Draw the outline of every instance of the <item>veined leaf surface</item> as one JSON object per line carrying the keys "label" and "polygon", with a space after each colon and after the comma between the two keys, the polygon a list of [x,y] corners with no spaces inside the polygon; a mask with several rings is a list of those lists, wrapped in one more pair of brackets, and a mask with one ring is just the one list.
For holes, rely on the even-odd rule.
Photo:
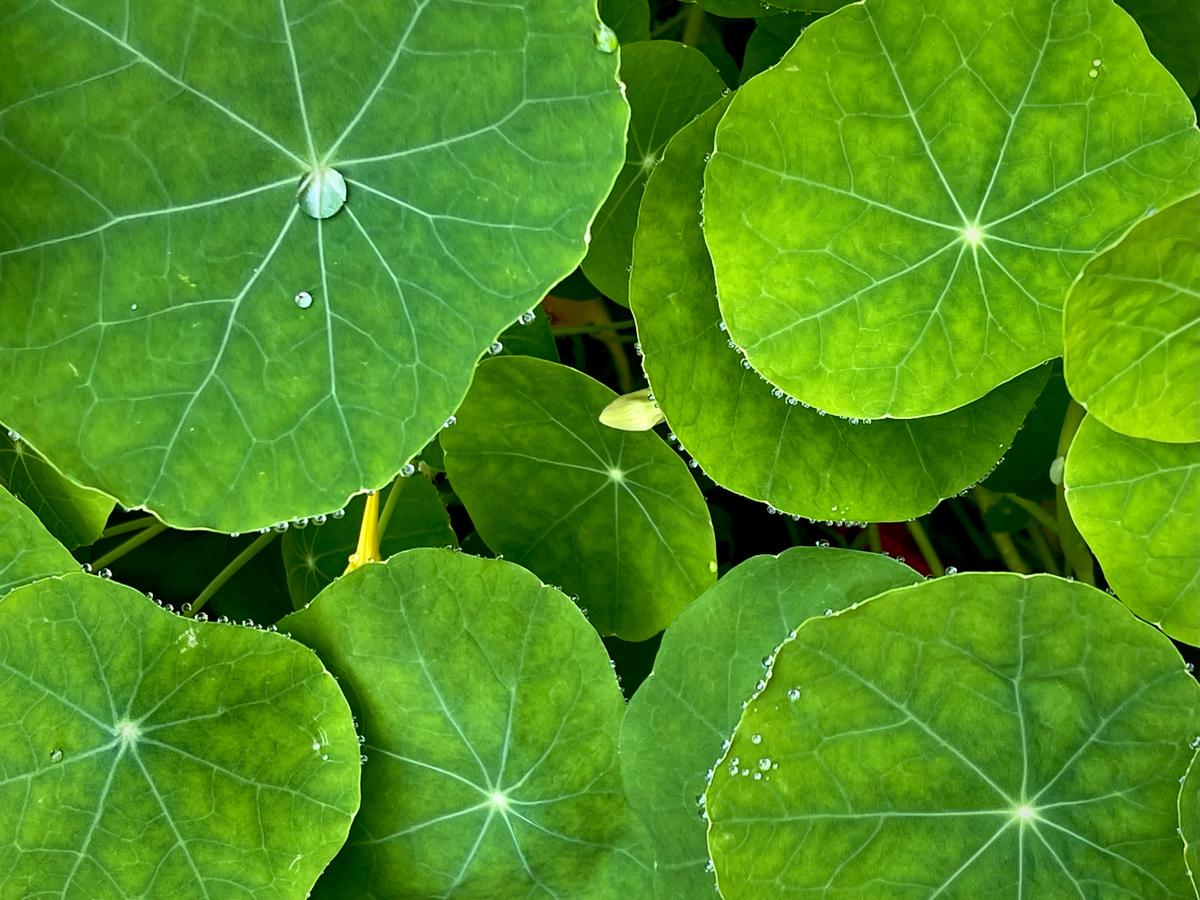
{"label": "veined leaf surface", "polygon": [[704,499],[685,464],[655,433],[619,431],[600,424],[599,413],[617,397],[610,389],[574,369],[532,358],[490,359],[480,366],[471,390],[458,415],[458,424],[443,434],[447,473],[487,546],[577,596],[599,632],[642,641],[666,627],[675,616],[716,580],[716,543]]}
{"label": "veined leaf surface", "polygon": [[583,256],[585,231],[621,164],[627,111],[616,81],[617,55],[597,38],[596,6],[561,0],[499,4],[422,0],[371,5],[294,0],[235,4],[219,0],[151,6],[44,0],[4,12],[0,52],[15,64],[0,88],[0,164],[12,185],[0,207],[0,382],[0,416],[72,478],[104,490],[129,507],[149,507],[172,525],[244,531],[341,507],[356,490],[381,487],[426,444],[466,393],[473,365],[506,326],[529,308]]}
{"label": "veined leaf surface", "polygon": [[1110,585],[1120,599],[1136,613],[1177,639],[1200,647],[1200,443],[1173,444],[1131,437],[1111,430],[1091,415],[1083,420],[1067,454],[1064,476],[1066,498],[1072,519],[1099,562]]}
{"label": "veined leaf surface", "polygon": [[839,10],[811,25],[777,66],[740,88],[719,128],[705,179],[705,235],[713,258],[722,312],[731,335],[759,372],[778,388],[816,407],[847,417],[924,417],[960,407],[1062,351],[1061,311],[1069,286],[1086,261],[1148,212],[1200,188],[1200,136],[1193,107],[1168,72],[1151,57],[1136,24],[1110,0],[984,0],[867,0]]}
{"label": "veined leaf surface", "polygon": [[766,688],[751,700],[707,794],[709,845],[725,900],[798,897],[823,892],[904,898],[951,897],[1190,896],[1175,812],[1180,780],[1193,753],[1189,746],[1200,725],[1200,689],[1170,642],[1100,590],[1058,578],[987,573],[951,576],[892,591],[831,617],[810,620],[777,652]]}
{"label": "veined leaf surface", "polygon": [[1119,243],[1089,262],[1072,288],[1064,312],[1064,371],[1070,391],[1088,411],[1108,427],[1131,436],[1171,442],[1200,442],[1200,224],[1200,195],[1192,196],[1138,223]]}
{"label": "veined leaf surface", "polygon": [[[328,662],[356,707],[364,732],[363,804],[347,844],[318,886],[318,897],[575,897],[608,900],[639,871],[625,848],[631,822],[617,766],[617,740],[624,704],[604,647],[579,610],[567,598],[514,564],[445,550],[414,549],[354,571],[328,588],[310,605],[279,624],[310,645]],[[635,887],[629,897],[647,896]]]}
{"label": "veined leaf surface", "polygon": [[1028,372],[961,410],[919,420],[859,422],[840,419],[776,396],[757,374],[745,368],[723,329],[699,214],[705,156],[711,151],[713,133],[728,101],[723,99],[677,134],[648,182],[635,241],[630,301],[637,322],[645,369],[657,401],[678,439],[709,476],[724,487],[791,513],[819,520],[890,521],[918,516],[984,477],[1011,443],[1044,382],[1045,372]]}
{"label": "veined leaf surface", "polygon": [[0,596],[19,586],[48,576],[66,574],[78,570],[78,564],[60,543],[50,535],[40,520],[0,484]]}
{"label": "veined leaf surface", "polygon": [[792,548],[776,557],[756,556],[730,571],[680,616],[667,632],[655,658],[654,670],[630,701],[621,732],[622,773],[630,803],[649,828],[655,850],[657,900],[689,900],[712,892],[712,875],[706,872],[707,853],[704,822],[699,818],[696,799],[707,787],[705,773],[720,755],[722,743],[735,729],[743,702],[763,675],[763,662],[794,628],[808,618],[920,580],[921,576],[903,564],[882,555],[832,549]]}
{"label": "veined leaf surface", "polygon": [[134,897],[291,899],[305,894],[345,839],[359,801],[359,753],[350,711],[334,680],[311,651],[281,636],[234,625],[189,621],[163,610],[133,589],[78,572],[20,587],[0,600],[0,721],[8,738],[0,746],[0,867],[5,897],[56,896],[89,900]]}

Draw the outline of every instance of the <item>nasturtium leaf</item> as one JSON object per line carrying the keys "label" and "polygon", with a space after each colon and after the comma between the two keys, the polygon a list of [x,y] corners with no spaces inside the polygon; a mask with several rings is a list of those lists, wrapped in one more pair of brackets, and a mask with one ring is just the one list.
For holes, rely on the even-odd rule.
{"label": "nasturtium leaf", "polygon": [[[1178,807],[1181,836],[1185,846],[1185,860],[1192,878],[1193,884],[1200,894],[1200,750],[1193,757],[1180,790]],[[1200,748],[1200,733],[1192,740],[1196,747]]]}
{"label": "nasturtium leaf", "polygon": [[163,897],[302,898],[346,838],[359,801],[359,751],[350,711],[335,682],[312,652],[280,635],[236,626],[186,620],[164,610],[132,588],[78,573],[23,586],[0,599],[0,721],[8,738],[0,746],[0,860],[5,896],[86,898]]}
{"label": "nasturtium leaf", "polygon": [[1064,0],[1055,4],[1022,0],[865,0],[828,15],[809,27],[779,64],[740,89],[719,127],[705,178],[705,230],[728,331],[758,371],[781,390],[822,409],[848,417],[921,417],[956,409],[1062,351],[1061,310],[1071,281],[1095,251],[1104,248],[1144,214],[1200,188],[1200,138],[1193,108],[1172,78],[1150,55],[1134,22],[1110,0]]}
{"label": "nasturtium leaf", "polygon": [[1169,70],[1189,96],[1195,96],[1200,89],[1200,5],[1190,0],[1120,0],[1120,4],[1137,22],[1153,54]]}
{"label": "nasturtium leaf", "polygon": [[1170,442],[1200,442],[1200,197],[1199,193],[1137,223],[1120,242],[1088,263],[1071,289],[1064,311],[1064,374],[1072,394],[1093,415],[1110,428],[1132,436]]}
{"label": "nasturtium leaf", "polygon": [[744,368],[721,328],[711,266],[703,239],[699,215],[704,159],[711,148],[713,131],[728,101],[723,100],[681,131],[672,141],[647,186],[635,241],[630,301],[637,323],[646,372],[657,401],[679,441],[715,481],[733,491],[766,502],[783,511],[821,520],[888,521],[917,517],[982,478],[1009,445],[1044,381],[1045,372],[1027,373],[960,410],[927,419],[862,424],[828,416],[777,397],[755,373]]}
{"label": "nasturtium leaf", "polygon": [[664,636],[651,674],[631,699],[621,733],[622,771],[630,803],[649,828],[656,852],[658,900],[705,897],[712,889],[712,876],[705,871],[707,857],[704,822],[699,818],[696,799],[706,788],[705,773],[721,753],[722,742],[735,729],[742,703],[763,675],[762,662],[798,624],[829,609],[838,610],[887,590],[921,581],[921,576],[903,564],[882,555],[832,549],[792,548],[776,557],[756,556],[733,569],[683,613]]}
{"label": "nasturtium leaf", "polygon": [[42,522],[7,490],[0,484],[0,596],[17,587],[44,577],[78,571],[78,565],[70,554],[47,530]]}
{"label": "nasturtium leaf", "polygon": [[502,358],[482,362],[455,427],[442,434],[448,477],[484,541],[493,551],[524,566],[578,599],[599,632],[642,641],[666,627],[685,607],[716,580],[715,538],[705,502],[685,463],[654,433],[620,431],[600,425],[599,414],[617,396],[608,388],[575,369],[527,358]]}
{"label": "nasturtium leaf", "polygon": [[716,70],[699,50],[671,41],[647,41],[622,47],[620,72],[631,110],[625,162],[591,229],[589,249],[582,263],[583,273],[603,294],[620,303],[627,304],[631,249],[640,201],[647,177],[658,162],[662,149],[674,133],[723,94],[727,87]]}
{"label": "nasturtium leaf", "polygon": [[[282,549],[289,591],[295,607],[300,608],[309,602],[322,590],[345,572],[349,557],[356,549],[366,498],[359,496],[350,502],[341,516],[328,518],[319,526],[314,523],[303,529],[290,528],[283,536]],[[445,547],[457,545],[457,539],[437,490],[426,477],[415,476],[399,479],[381,495],[381,550],[385,558],[403,550],[415,547]]]}
{"label": "nasturtium leaf", "polygon": [[128,507],[148,506],[173,525],[243,531],[341,506],[355,491],[384,485],[435,433],[467,391],[474,363],[502,331],[578,263],[587,227],[620,167],[627,112],[616,77],[618,55],[599,39],[595,6],[566,0],[490,4],[419,1],[363,5],[201,2],[124,8],[73,1],[27,4],[5,16],[0,54],[15,63],[0,87],[0,163],[11,186],[1,203],[0,415],[73,479],[103,489]]}
{"label": "nasturtium leaf", "polygon": [[91,544],[99,537],[115,505],[113,499],[97,491],[77,485],[66,478],[21,439],[0,433],[0,486],[4,486],[34,512],[54,537],[70,549]]}
{"label": "nasturtium leaf", "polygon": [[346,845],[318,887],[319,897],[609,897],[606,872],[619,866],[631,815],[624,797],[617,760],[617,741],[624,703],[603,646],[578,609],[566,597],[512,563],[443,550],[416,549],[354,571],[327,588],[310,606],[280,624],[315,649],[338,676],[361,722],[364,734],[363,803]]}
{"label": "nasturtium leaf", "polygon": [[647,0],[600,0],[599,5],[600,19],[613,31],[621,45],[650,40],[650,12]]}
{"label": "nasturtium leaf", "polygon": [[810,620],[776,653],[768,683],[749,703],[707,794],[708,842],[722,896],[729,900],[827,895],[910,897],[1055,897],[1100,896],[1181,897],[1190,893],[1175,814],[1180,780],[1192,753],[1188,745],[1200,724],[1200,689],[1172,644],[1101,591],[1051,576],[989,573],[952,576],[892,591],[835,616]]}
{"label": "nasturtium leaf", "polygon": [[1126,606],[1177,639],[1200,647],[1200,443],[1172,444],[1135,438],[1111,430],[1091,415],[1083,420],[1067,454],[1064,479],[1068,508],[1077,528],[1098,559],[1109,584]]}

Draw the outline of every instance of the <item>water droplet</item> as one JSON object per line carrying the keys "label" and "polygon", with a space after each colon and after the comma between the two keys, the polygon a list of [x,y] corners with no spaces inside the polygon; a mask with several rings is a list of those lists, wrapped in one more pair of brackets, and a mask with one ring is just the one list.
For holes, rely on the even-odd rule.
{"label": "water droplet", "polygon": [[755,734],[751,736],[751,743],[756,745],[761,744],[762,740],[761,734]]}
{"label": "water droplet", "polygon": [[952,575],[957,574],[958,571],[956,567],[952,565],[945,567],[945,575]]}
{"label": "water droplet", "polygon": [[705,866],[705,872],[710,874],[715,871],[715,867],[714,863],[712,859],[707,859]]}
{"label": "water droplet", "polygon": [[787,691],[787,697],[790,702],[794,702],[798,701],[801,695],[801,692],[799,688],[792,688]]}
{"label": "water droplet", "polygon": [[1189,743],[1189,747],[1193,750],[1200,749],[1200,735],[1198,735]]}
{"label": "water droplet", "polygon": [[311,307],[313,300],[311,293],[302,290],[295,294],[294,301],[299,308],[304,309]]}
{"label": "water droplet", "polygon": [[758,761],[758,767],[760,771],[769,771],[772,765],[772,761],[768,758],[764,757]]}
{"label": "water droplet", "polygon": [[131,303],[130,306],[130,310],[133,311],[137,311],[138,309],[138,304],[136,303]]}
{"label": "water droplet", "polygon": [[324,514],[317,514],[312,519],[312,523],[317,526],[320,526],[325,524],[327,520],[327,516]]}
{"label": "water droplet", "polygon": [[761,679],[756,682],[755,687],[755,692],[760,692],[764,690],[766,686],[766,681]]}
{"label": "water droplet", "polygon": [[342,519],[345,515],[345,509],[338,509],[331,513],[332,518],[337,519]]}
{"label": "water droplet", "polygon": [[312,743],[311,747],[314,752],[319,752],[322,746],[320,742],[315,740]]}
{"label": "water droplet", "polygon": [[1098,77],[1098,69],[1093,68],[1089,70],[1089,77],[1094,79]]}
{"label": "water droplet", "polygon": [[365,764],[368,760],[368,756],[365,754],[361,754],[360,757],[360,762]]}
{"label": "water droplet", "polygon": [[826,617],[830,617],[834,614],[832,608],[825,608],[823,615]]}
{"label": "water droplet", "polygon": [[309,519],[304,517],[296,519],[291,523],[291,527],[298,529],[303,529],[307,527],[309,523]]}
{"label": "water droplet", "polygon": [[456,416],[450,415],[445,421],[442,428],[449,428],[455,425],[457,421]]}
{"label": "water droplet", "polygon": [[[324,219],[333,216],[345,204],[347,197],[347,188],[343,176],[331,167],[320,167],[305,175],[300,183],[297,195],[297,202],[303,212],[315,219]],[[299,304],[299,294],[296,300]]]}
{"label": "water droplet", "polygon": [[97,574],[100,578],[108,580],[112,578],[112,571],[108,568],[101,568]]}
{"label": "water droplet", "polygon": [[273,530],[279,533],[286,532],[289,528],[289,523],[285,521],[277,523],[273,526]]}
{"label": "water droplet", "polygon": [[89,574],[93,572],[93,568],[90,563],[83,563],[81,566],[81,570],[85,573],[89,573]]}
{"label": "water droplet", "polygon": [[763,776],[761,772],[755,772],[753,775],[754,780],[758,781],[762,780]]}
{"label": "water droplet", "polygon": [[1092,60],[1092,66],[1097,68],[1102,65],[1102,61],[1099,57]]}
{"label": "water droplet", "polygon": [[489,345],[487,352],[491,355],[496,355],[502,352],[503,348],[503,343],[498,340]]}
{"label": "water droplet", "polygon": [[830,547],[830,542],[827,540],[819,540],[815,542],[815,546],[822,549]]}
{"label": "water droplet", "polygon": [[50,761],[53,763],[59,763],[63,758],[63,750],[55,748],[51,751],[50,756]]}
{"label": "water droplet", "polygon": [[530,310],[520,315],[517,320],[519,325],[527,325],[533,322],[536,317],[536,311]]}
{"label": "water droplet", "polygon": [[602,22],[596,26],[594,33],[594,39],[596,48],[602,52],[611,54],[617,50],[619,46],[618,38],[611,28]]}
{"label": "water droplet", "polygon": [[195,617],[194,617],[196,621],[204,622],[208,622],[208,614],[202,611],[197,613]]}
{"label": "water droplet", "polygon": [[415,474],[417,468],[411,462],[405,464],[401,469],[399,473],[401,477],[408,478]]}

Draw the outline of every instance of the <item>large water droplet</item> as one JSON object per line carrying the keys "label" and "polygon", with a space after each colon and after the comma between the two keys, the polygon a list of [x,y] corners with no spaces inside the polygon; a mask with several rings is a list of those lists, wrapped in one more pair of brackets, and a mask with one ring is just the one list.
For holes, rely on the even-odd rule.
{"label": "large water droplet", "polygon": [[601,22],[596,27],[594,34],[595,45],[598,50],[605,53],[613,53],[618,49],[619,45],[618,39],[614,31],[605,24]]}
{"label": "large water droplet", "polygon": [[307,174],[301,181],[297,195],[298,204],[303,212],[315,219],[324,219],[333,216],[345,204],[347,197],[347,187],[343,176],[333,168],[321,167]]}

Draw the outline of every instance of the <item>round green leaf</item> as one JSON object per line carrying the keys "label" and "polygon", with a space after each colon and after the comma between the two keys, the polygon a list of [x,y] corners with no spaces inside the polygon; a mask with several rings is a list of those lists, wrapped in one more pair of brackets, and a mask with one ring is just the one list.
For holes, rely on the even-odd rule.
{"label": "round green leaf", "polygon": [[565,0],[463,5],[419,0],[379,5],[238,3],[204,1],[158,8],[51,2],[24,5],[5,17],[0,51],[15,67],[0,89],[0,164],[12,186],[0,206],[0,383],[0,414],[68,475],[177,525],[239,532],[338,508],[356,491],[382,486],[425,445],[466,393],[474,364],[499,333],[576,265],[585,250],[583,235],[620,166],[627,111],[616,78],[617,56],[598,45],[595,6]]}
{"label": "round green leaf", "polygon": [[1200,227],[1200,195],[1195,195],[1139,222],[1118,244],[1089,262],[1073,286],[1064,311],[1064,371],[1070,391],[1089,412],[1109,427],[1131,436],[1171,442],[1200,442]]}
{"label": "round green leaf", "polygon": [[[1178,810],[1179,810],[1180,831],[1185,847],[1185,860],[1194,885],[1200,894],[1200,751],[1192,759],[1180,790]],[[1196,746],[1200,748],[1200,733],[1195,740]]]}
{"label": "round green leaf", "polygon": [[647,179],[672,135],[728,90],[717,71],[700,51],[675,42],[649,41],[623,47],[620,72],[631,110],[625,163],[592,226],[590,243],[581,267],[588,280],[606,296],[627,305],[632,243],[641,196]]}
{"label": "round green leaf", "polygon": [[[311,601],[317,594],[345,572],[350,555],[356,550],[366,498],[359,496],[350,502],[341,516],[330,518],[302,529],[290,528],[282,538],[282,551],[289,592],[297,609]],[[415,547],[444,547],[457,545],[457,539],[436,488],[425,477],[410,477],[397,480],[380,499],[387,520],[381,515],[381,550],[385,558],[403,550]],[[392,492],[399,492],[393,500]]]}
{"label": "round green leaf", "polygon": [[46,529],[40,520],[0,484],[0,596],[17,587],[44,577],[77,571],[78,565],[70,554]]}
{"label": "round green leaf", "polygon": [[113,499],[97,491],[79,486],[66,478],[31,448],[13,432],[0,435],[0,484],[6,487],[35,513],[54,537],[69,548],[91,545],[98,538],[114,508]]}
{"label": "round green leaf", "polygon": [[1135,612],[1177,639],[1200,647],[1200,443],[1170,444],[1130,437],[1111,430],[1093,416],[1085,417],[1068,451],[1063,478],[1069,510],[1079,531],[1095,554],[1113,591]]}
{"label": "round green leaf", "polygon": [[757,369],[778,388],[820,408],[848,417],[921,417],[958,408],[1061,351],[1061,308],[1071,281],[1089,258],[1148,212],[1200,187],[1200,138],[1193,108],[1169,74],[1151,57],[1133,21],[1109,0],[1063,0],[1057,3],[992,0],[981,5],[951,0],[869,0],[846,7],[812,24],[778,65],[741,88],[717,131],[716,150],[706,172],[705,233],[715,266],[720,305],[731,335]]}
{"label": "round green leaf", "polygon": [[790,513],[820,520],[889,521],[916,517],[984,477],[1008,447],[1044,382],[1044,371],[1023,375],[963,409],[926,419],[862,424],[828,416],[777,396],[755,373],[744,368],[722,329],[712,273],[699,218],[704,158],[711,148],[713,131],[728,101],[721,101],[685,128],[672,141],[647,186],[635,242],[630,298],[648,377],[656,399],[674,433],[710,477],[727,488]]}
{"label": "round green leaf", "polygon": [[308,607],[280,623],[318,651],[336,673],[355,707],[366,736],[362,807],[346,845],[319,886],[319,897],[613,897],[607,877],[620,861],[629,818],[617,764],[617,740],[624,703],[603,646],[578,609],[564,596],[513,564],[445,550],[418,549],[357,570],[331,585]]}
{"label": "round green leaf", "polygon": [[[882,555],[832,549],[792,548],[776,557],[756,556],[733,569],[683,613],[665,634],[651,674],[630,701],[621,733],[622,771],[630,803],[649,828],[656,853],[658,900],[700,898],[712,891],[712,876],[705,871],[707,856],[704,825],[698,814],[696,799],[706,789],[705,773],[736,724],[744,701],[763,672],[762,659],[772,653],[793,627],[811,617],[922,579],[913,569]],[[719,664],[722,678],[712,678],[713,667]]]}
{"label": "round green leaf", "polygon": [[599,632],[642,641],[666,627],[688,604],[714,582],[717,569],[714,534],[704,499],[682,460],[653,432],[625,432],[600,425],[599,414],[617,396],[608,388],[574,369],[530,358],[485,360],[478,370],[472,389],[458,414],[458,425],[443,434],[447,474],[489,548],[577,596]]}
{"label": "round green leaf", "polygon": [[766,687],[750,701],[708,791],[709,843],[722,896],[728,899],[825,895],[909,897],[1180,897],[1190,894],[1176,819],[1176,797],[1200,720],[1200,690],[1172,644],[1101,591],[1051,576],[1023,577],[1006,573],[959,575],[895,590],[833,617],[810,620],[777,652]]}
{"label": "round green leaf", "polygon": [[164,897],[303,898],[346,837],[359,802],[359,753],[350,712],[334,680],[310,651],[278,634],[178,618],[129,588],[79,573],[20,587],[0,600],[0,720],[8,737],[0,747],[0,857],[5,896],[84,898]]}

